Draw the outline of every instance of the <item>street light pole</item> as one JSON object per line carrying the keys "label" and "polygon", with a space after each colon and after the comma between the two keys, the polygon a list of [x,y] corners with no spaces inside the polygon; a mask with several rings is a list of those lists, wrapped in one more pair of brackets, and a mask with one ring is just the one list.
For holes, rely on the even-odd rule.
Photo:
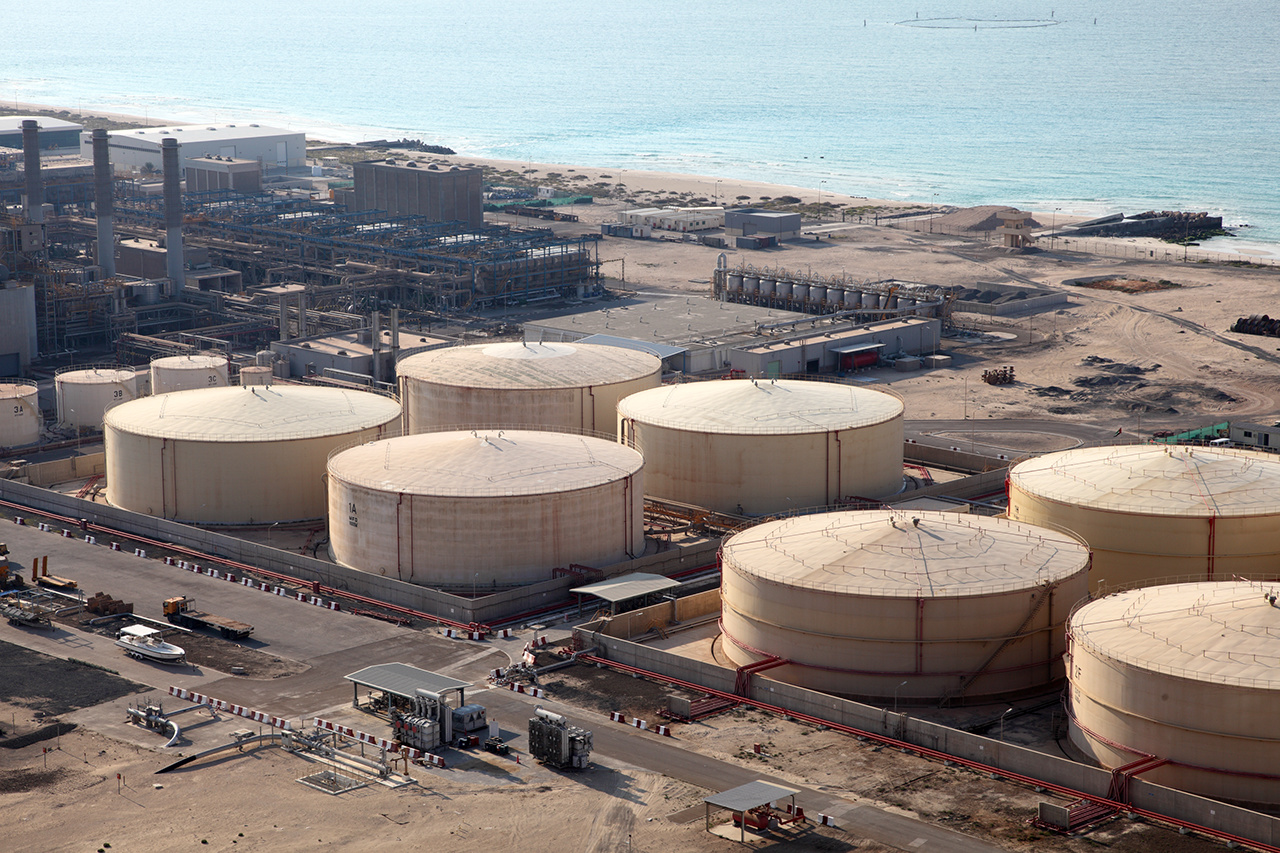
{"label": "street light pole", "polygon": [[828,182],[824,179],[825,180],[820,180],[820,184],[818,193],[818,197],[819,217],[821,217],[821,212],[823,185]]}
{"label": "street light pole", "polygon": [[1054,248],[1056,239],[1056,213],[1062,209],[1060,208],[1054,208],[1051,221],[1051,252]]}
{"label": "street light pole", "polygon": [[896,714],[898,711],[898,692],[901,687],[906,685],[908,682],[905,680],[895,687],[894,696],[894,713]]}
{"label": "street light pole", "polygon": [[930,233],[934,232],[933,231],[933,219],[936,212],[936,208],[938,193],[933,193],[933,203],[931,207],[929,224],[930,222]]}
{"label": "street light pole", "polygon": [[1005,719],[1006,715],[1014,710],[1011,706],[1000,716],[1000,741],[1004,743],[1004,733]]}

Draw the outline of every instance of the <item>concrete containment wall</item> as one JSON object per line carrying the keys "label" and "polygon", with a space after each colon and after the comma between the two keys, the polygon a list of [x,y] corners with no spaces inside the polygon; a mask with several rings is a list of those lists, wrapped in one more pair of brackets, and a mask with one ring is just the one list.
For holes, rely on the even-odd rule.
{"label": "concrete containment wall", "polygon": [[[226,535],[50,491],[38,487],[9,480],[0,480],[0,499],[50,513],[71,517],[150,539],[173,544],[300,579],[387,602],[456,621],[485,623],[568,600],[570,587],[581,585],[581,577],[564,577],[512,589],[473,600],[432,589],[355,570]],[[606,577],[638,571],[665,574],[714,564],[719,543],[715,540],[676,547],[605,568]],[[105,535],[99,535],[99,542],[108,540]]]}
{"label": "concrete containment wall", "polygon": [[[793,712],[810,715],[827,721],[981,763],[1000,770],[1055,784],[1097,797],[1107,797],[1112,775],[1107,771],[1001,741],[953,729],[880,708],[834,697],[757,676],[753,678],[749,698]],[[1266,844],[1280,844],[1280,818],[1134,779],[1130,781],[1130,803],[1163,815]],[[601,657],[728,693],[734,693],[736,671],[604,634],[602,622],[578,626],[574,631],[584,648],[595,646]]]}

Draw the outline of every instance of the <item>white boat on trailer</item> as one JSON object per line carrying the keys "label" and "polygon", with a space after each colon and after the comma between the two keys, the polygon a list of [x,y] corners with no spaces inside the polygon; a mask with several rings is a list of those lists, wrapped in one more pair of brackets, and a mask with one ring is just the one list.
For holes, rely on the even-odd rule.
{"label": "white boat on trailer", "polygon": [[143,658],[165,663],[185,663],[185,649],[164,641],[159,630],[140,625],[129,625],[119,631],[115,644],[125,649],[130,656],[137,658]]}

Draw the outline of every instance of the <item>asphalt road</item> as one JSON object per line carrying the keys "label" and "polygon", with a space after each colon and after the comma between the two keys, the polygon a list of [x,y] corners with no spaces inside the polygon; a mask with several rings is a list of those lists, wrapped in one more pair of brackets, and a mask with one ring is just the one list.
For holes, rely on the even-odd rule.
{"label": "asphalt road", "polygon": [[[1116,435],[1116,429],[1063,420],[1043,419],[959,419],[955,420],[908,420],[904,422],[904,437],[923,445],[946,448],[958,447],[962,450],[986,454],[1021,454],[1031,450],[1024,441],[1019,441],[1019,435],[1034,434],[1064,438],[1063,446],[1054,449],[1102,444],[1139,443],[1142,439],[1126,432]],[[992,438],[991,433],[1010,433],[1007,443]],[[966,437],[971,434],[978,437],[973,443]]]}

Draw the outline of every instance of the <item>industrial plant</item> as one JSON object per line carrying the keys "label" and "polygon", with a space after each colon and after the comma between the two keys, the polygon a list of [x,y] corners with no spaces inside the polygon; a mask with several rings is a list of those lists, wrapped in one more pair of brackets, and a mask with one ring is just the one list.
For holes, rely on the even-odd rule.
{"label": "industrial plant", "polygon": [[[481,168],[383,156],[333,166],[309,152],[304,134],[244,122],[88,132],[31,117],[0,133],[0,498],[22,537],[47,533],[133,559],[148,572],[84,568],[119,587],[89,598],[76,580],[31,569],[4,573],[3,611],[20,627],[46,626],[66,608],[105,610],[116,650],[136,662],[194,666],[198,648],[305,629],[336,614],[376,619],[385,633],[360,646],[360,655],[419,650],[394,631],[434,631],[436,638],[478,645],[457,670],[483,662],[503,701],[544,700],[543,676],[583,664],[672,688],[654,726],[614,711],[609,721],[650,738],[732,709],[753,709],[1018,781],[1039,780],[1080,800],[1043,810],[1037,825],[1068,831],[1159,801],[1162,815],[1188,815],[1198,795],[1273,809],[1280,800],[1274,737],[1280,462],[1262,448],[1200,435],[1147,440],[1040,425],[1034,449],[1012,452],[975,432],[967,387],[958,391],[953,359],[982,360],[959,345],[983,332],[961,328],[959,310],[981,304],[986,315],[1060,304],[1055,295],[968,293],[958,286],[746,260],[734,250],[767,251],[809,235],[800,213],[724,208],[634,208],[598,231],[575,219],[486,214]],[[538,706],[509,714],[503,731],[491,709],[465,701],[473,681],[379,658],[345,678],[354,685],[352,708],[341,712],[376,717],[382,735],[313,716],[304,733],[291,722],[180,686],[170,694],[195,704],[166,713],[158,702],[129,709],[130,721],[173,737],[177,714],[208,708],[255,720],[273,731],[234,736],[322,758],[328,768],[302,781],[333,794],[356,786],[342,773],[408,784],[410,767],[441,768],[459,751],[484,749],[498,759],[524,750],[545,771],[588,778],[602,722]],[[652,228],[708,252],[699,292],[641,292],[602,272],[617,241],[652,238]],[[296,610],[271,618],[272,629],[194,609],[194,591],[159,603],[112,598],[153,570],[175,586],[197,577],[225,582],[206,596],[223,613],[223,598],[262,592]],[[913,375],[937,382],[936,395],[964,394],[964,426],[921,427],[934,413],[914,410],[892,382]],[[742,798],[707,799],[753,829],[804,822],[803,809]],[[1005,741],[1005,723],[1020,702],[1044,723],[1040,749]],[[1014,386],[1012,366],[989,372],[988,385]]]}

